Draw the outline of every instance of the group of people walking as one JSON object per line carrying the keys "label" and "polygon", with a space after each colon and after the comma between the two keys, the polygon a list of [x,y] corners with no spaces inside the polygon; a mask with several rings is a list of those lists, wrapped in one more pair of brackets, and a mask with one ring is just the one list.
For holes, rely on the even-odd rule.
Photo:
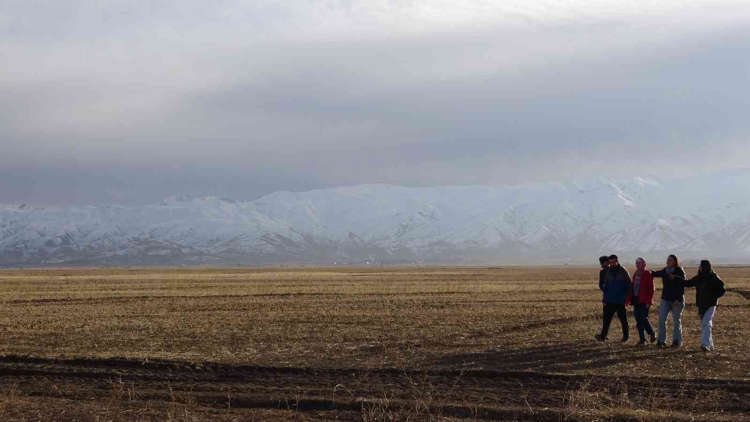
{"label": "group of people walking", "polygon": [[[669,255],[664,268],[658,271],[650,271],[644,258],[637,258],[635,271],[632,276],[620,264],[617,255],[600,256],[601,270],[599,280],[599,286],[603,293],[603,324],[601,332],[595,336],[598,341],[606,341],[612,319],[616,313],[621,323],[623,335],[622,342],[627,342],[629,338],[629,329],[627,315],[627,306],[632,305],[640,340],[639,345],[646,344],[648,334],[650,342],[657,342],[658,346],[666,347],[667,337],[667,320],[671,312],[673,321],[672,347],[680,347],[683,341],[682,334],[682,313],[685,307],[684,293],[686,287],[696,287],[696,304],[702,323],[702,350],[711,352],[714,348],[712,333],[713,322],[719,298],[725,294],[724,283],[713,270],[711,264],[708,260],[701,261],[698,273],[688,280],[678,258],[674,255]],[[654,278],[661,278],[663,283],[661,298],[659,306],[658,338],[649,320],[649,311],[654,302],[653,298],[655,291]]]}

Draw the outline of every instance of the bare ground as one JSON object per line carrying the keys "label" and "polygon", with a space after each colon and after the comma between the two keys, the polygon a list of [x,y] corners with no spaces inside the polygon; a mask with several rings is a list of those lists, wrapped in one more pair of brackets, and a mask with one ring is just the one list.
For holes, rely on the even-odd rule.
{"label": "bare ground", "polygon": [[144,270],[127,279],[125,270],[103,273],[99,270],[36,273],[6,272],[1,289],[4,299],[0,323],[5,341],[0,359],[0,415],[3,420],[137,421],[258,420],[562,420],[673,421],[750,420],[750,388],[748,340],[748,269],[726,269],[732,290],[721,303],[716,332],[718,352],[706,354],[697,350],[694,306],[685,310],[685,348],[671,349],[595,342],[591,336],[598,328],[601,309],[597,293],[585,278],[591,270],[543,269],[405,269],[382,272],[351,270],[253,273],[202,270],[198,273]]}

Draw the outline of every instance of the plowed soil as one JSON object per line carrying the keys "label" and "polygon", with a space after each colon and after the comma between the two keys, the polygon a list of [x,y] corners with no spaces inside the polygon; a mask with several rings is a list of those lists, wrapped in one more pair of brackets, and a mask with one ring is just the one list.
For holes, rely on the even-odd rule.
{"label": "plowed soil", "polygon": [[[5,270],[0,275],[2,351],[0,358],[0,420],[150,421],[155,420],[526,420],[530,421],[595,420],[672,420],[679,421],[750,420],[750,352],[748,348],[750,268],[719,269],[731,290],[721,302],[715,323],[716,352],[699,351],[699,326],[690,289],[684,319],[685,347],[674,349],[637,345],[633,318],[630,343],[593,341],[593,335],[600,327],[601,306],[594,268],[513,268],[349,269],[224,270],[108,269]],[[611,338],[619,337],[619,323],[612,324]],[[656,324],[656,309],[650,319]]]}

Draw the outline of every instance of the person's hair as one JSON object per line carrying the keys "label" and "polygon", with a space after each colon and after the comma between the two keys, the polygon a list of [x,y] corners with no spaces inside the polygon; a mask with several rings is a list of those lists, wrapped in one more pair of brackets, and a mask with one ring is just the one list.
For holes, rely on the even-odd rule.
{"label": "person's hair", "polygon": [[672,254],[671,253],[668,257],[668,259],[671,258],[674,260],[675,264],[675,266],[679,267],[680,266],[680,262],[678,257],[676,255]]}
{"label": "person's hair", "polygon": [[603,265],[609,259],[608,256],[600,256],[599,259],[600,265]]}
{"label": "person's hair", "polygon": [[698,274],[710,274],[712,271],[712,266],[709,260],[701,260],[700,263]]}
{"label": "person's hair", "polygon": [[643,261],[645,265],[647,263],[645,259],[641,257],[637,257],[639,258],[636,258],[636,264],[639,261]]}
{"label": "person's hair", "polygon": [[613,254],[608,257],[609,260],[619,260],[617,256],[618,255]]}

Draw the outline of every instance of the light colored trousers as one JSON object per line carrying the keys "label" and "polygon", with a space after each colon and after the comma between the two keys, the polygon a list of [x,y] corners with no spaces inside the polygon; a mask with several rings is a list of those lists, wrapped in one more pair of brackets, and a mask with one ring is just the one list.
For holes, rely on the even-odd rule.
{"label": "light colored trousers", "polygon": [[658,343],[666,343],[667,331],[666,323],[668,315],[671,311],[673,320],[673,343],[682,344],[682,321],[681,319],[683,310],[685,306],[684,301],[675,303],[668,301],[662,299],[660,303],[658,327]]}
{"label": "light colored trousers", "polygon": [[713,319],[715,315],[716,310],[716,306],[710,306],[702,316],[702,328],[701,332],[702,336],[702,346],[706,347],[713,350],[714,346],[712,335]]}

